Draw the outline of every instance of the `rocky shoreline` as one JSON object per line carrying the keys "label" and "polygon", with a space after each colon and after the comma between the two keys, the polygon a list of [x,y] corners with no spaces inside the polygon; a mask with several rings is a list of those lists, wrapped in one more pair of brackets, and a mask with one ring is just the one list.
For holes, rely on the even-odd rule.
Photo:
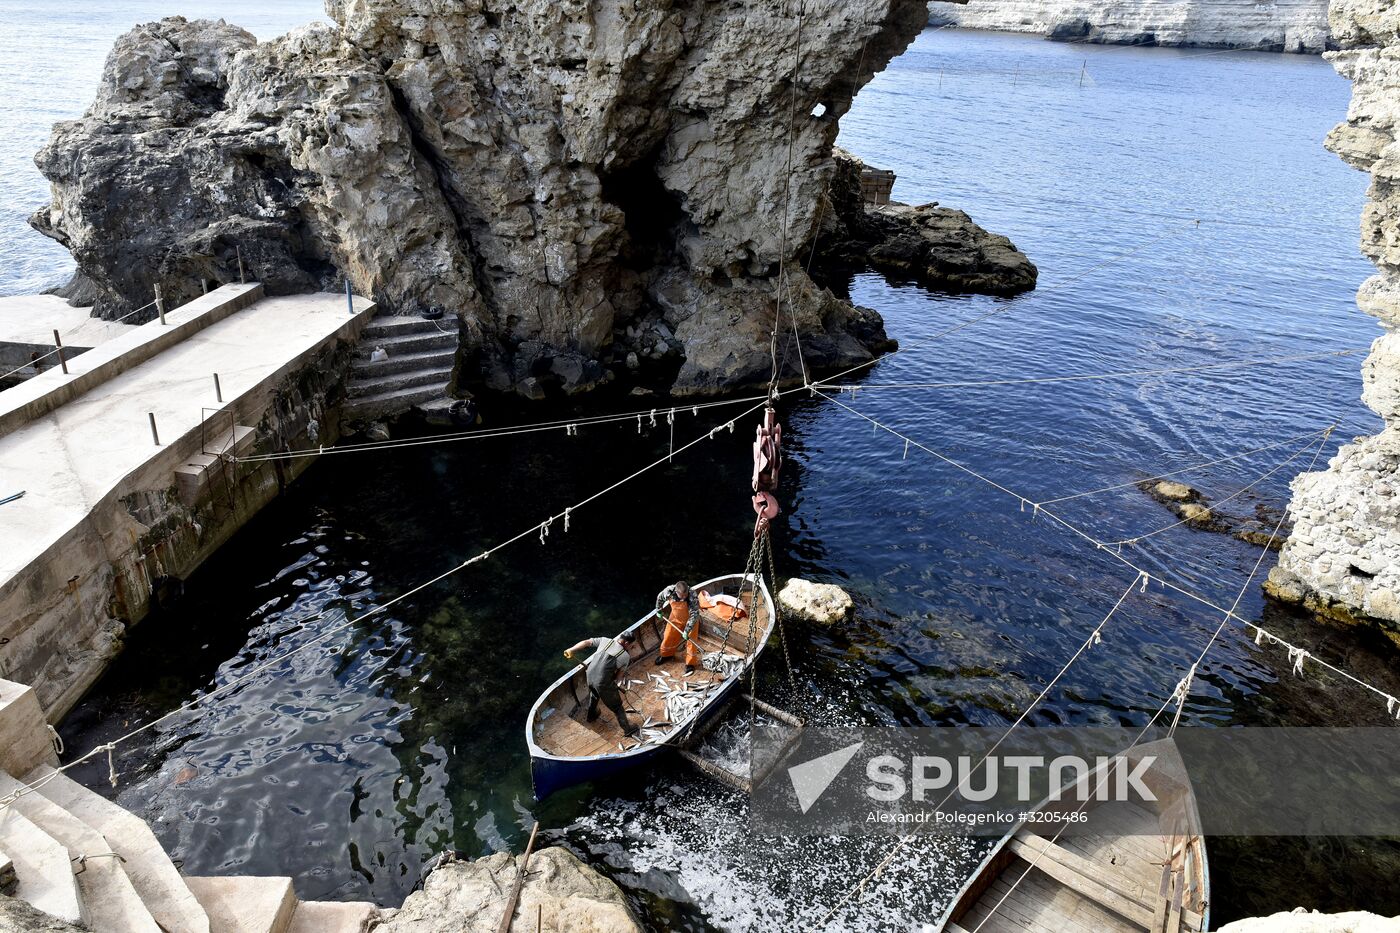
{"label": "rocky shoreline", "polygon": [[[712,7],[639,10],[624,17],[594,17],[584,5],[518,0],[497,10],[416,16],[404,0],[332,1],[333,25],[313,24],[262,44],[236,25],[174,17],[135,28],[112,48],[95,102],[82,119],[58,124],[35,162],[51,183],[52,201],[30,223],[72,251],[79,273],[60,293],[110,319],[141,306],[158,282],[175,305],[214,283],[256,278],[273,294],[353,287],[391,313],[438,315],[459,334],[453,393],[506,392],[533,398],[581,393],[620,379],[679,397],[724,393],[767,381],[774,314],[792,315],[810,371],[819,373],[862,363],[893,346],[876,311],[854,306],[811,278],[803,262],[816,238],[823,254],[868,251],[870,265],[946,288],[1007,294],[1027,287],[1026,261],[1010,287],[980,271],[1014,253],[1014,247],[946,208],[889,206],[871,214],[856,241],[836,250],[819,212],[832,178],[842,172],[830,152],[855,92],[914,40],[928,15],[920,0],[823,0],[809,10],[793,87],[794,23],[778,12],[740,16]],[[783,378],[801,379],[795,363]]]}
{"label": "rocky shoreline", "polygon": [[1288,513],[1295,527],[1265,587],[1276,599],[1304,606],[1338,622],[1371,624],[1400,645],[1400,248],[1400,189],[1395,186],[1397,124],[1394,88],[1400,75],[1400,7],[1371,0],[1333,0],[1330,14],[1333,31],[1343,50],[1327,55],[1339,72],[1353,81],[1353,96],[1347,120],[1330,132],[1325,145],[1348,163],[1373,175],[1362,220],[1361,251],[1376,264],[1377,273],[1361,285],[1357,298],[1360,309],[1378,319],[1383,330],[1362,367],[1362,401],[1385,421],[1382,432],[1344,444],[1323,471],[1304,474],[1294,479]]}
{"label": "rocky shoreline", "polygon": [[837,279],[869,267],[937,290],[1009,296],[1034,289],[1039,269],[1005,236],[993,234],[976,224],[966,213],[933,203],[911,206],[895,202],[870,205],[862,192],[861,178],[870,168],[859,158],[839,148],[833,152],[834,166],[831,182],[819,210],[821,223],[815,242],[816,276],[837,288]]}
{"label": "rocky shoreline", "polygon": [[1315,54],[1334,47],[1328,25],[1328,0],[1280,0],[1260,4],[1250,0],[1131,0],[1111,3],[1100,0],[935,0],[929,4],[931,25],[1038,34],[1054,40],[1086,43],[1247,50]]}

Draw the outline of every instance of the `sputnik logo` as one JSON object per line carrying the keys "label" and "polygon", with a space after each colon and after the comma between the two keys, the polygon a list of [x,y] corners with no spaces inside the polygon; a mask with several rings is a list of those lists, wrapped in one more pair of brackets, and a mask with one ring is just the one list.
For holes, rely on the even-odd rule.
{"label": "sputnik logo", "polygon": [[860,742],[788,768],[788,773],[802,813],[806,814],[863,746],[865,742]]}

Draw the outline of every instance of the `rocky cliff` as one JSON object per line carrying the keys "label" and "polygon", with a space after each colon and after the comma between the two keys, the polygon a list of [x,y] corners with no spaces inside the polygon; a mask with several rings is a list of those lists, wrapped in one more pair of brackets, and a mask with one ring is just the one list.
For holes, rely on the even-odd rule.
{"label": "rocky cliff", "polygon": [[1041,34],[1052,38],[1093,43],[1255,49],[1288,52],[1318,53],[1329,47],[1327,0],[1160,0],[970,0],[965,7],[935,0],[929,4],[931,24]]}
{"label": "rocky cliff", "polygon": [[858,363],[887,345],[880,318],[817,287],[794,259],[815,233],[817,203],[832,168],[831,148],[854,93],[924,28],[923,0],[807,0],[797,3],[747,4],[684,0],[510,0],[489,6],[477,0],[327,0],[334,26],[312,25],[261,45],[235,25],[169,18],[121,37],[109,58],[96,101],[81,120],[59,124],[36,162],[52,184],[52,202],[31,223],[72,250],[80,272],[68,292],[93,300],[102,316],[114,317],[146,303],[157,281],[174,304],[200,292],[205,282],[236,280],[240,263],[272,293],[352,286],[392,310],[445,312],[461,322],[460,384],[508,389],[533,376],[569,393],[595,386],[646,339],[654,355],[667,358],[676,394],[704,393],[766,379],[778,272],[784,270],[807,362],[817,369]]}
{"label": "rocky cliff", "polygon": [[1384,431],[1343,446],[1326,471],[1306,474],[1295,479],[1289,513],[1295,528],[1268,580],[1269,591],[1282,599],[1299,602],[1343,620],[1366,618],[1375,621],[1400,644],[1400,332],[1400,147],[1395,146],[1400,126],[1400,9],[1390,0],[1333,0],[1330,16],[1333,32],[1342,49],[1327,56],[1353,83],[1353,95],[1346,121],[1330,133],[1325,144],[1349,163],[1371,174],[1372,180],[1362,218],[1361,250],[1377,265],[1377,274],[1362,285],[1357,298],[1361,310],[1378,318],[1385,333],[1376,340],[1363,367],[1363,401],[1385,421]]}

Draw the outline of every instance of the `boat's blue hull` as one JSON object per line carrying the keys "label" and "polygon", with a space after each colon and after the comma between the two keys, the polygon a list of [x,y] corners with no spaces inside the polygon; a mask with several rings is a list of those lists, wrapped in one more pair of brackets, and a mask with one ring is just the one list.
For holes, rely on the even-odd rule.
{"label": "boat's blue hull", "polygon": [[667,742],[638,749],[626,755],[567,758],[532,755],[531,770],[535,798],[540,802],[555,792],[586,782],[596,782],[654,761],[657,756],[687,735],[702,732],[709,722],[722,713],[742,679],[740,675],[729,680],[699,714],[694,726],[681,731]]}

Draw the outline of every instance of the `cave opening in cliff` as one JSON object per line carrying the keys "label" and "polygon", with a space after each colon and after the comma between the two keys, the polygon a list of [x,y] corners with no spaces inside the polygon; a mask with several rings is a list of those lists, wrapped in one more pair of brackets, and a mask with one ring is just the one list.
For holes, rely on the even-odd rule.
{"label": "cave opening in cliff", "polygon": [[601,174],[602,198],[622,210],[628,242],[621,258],[629,268],[639,271],[654,267],[669,254],[674,243],[676,229],[687,217],[678,197],[666,188],[655,170],[659,147],[623,167]]}

